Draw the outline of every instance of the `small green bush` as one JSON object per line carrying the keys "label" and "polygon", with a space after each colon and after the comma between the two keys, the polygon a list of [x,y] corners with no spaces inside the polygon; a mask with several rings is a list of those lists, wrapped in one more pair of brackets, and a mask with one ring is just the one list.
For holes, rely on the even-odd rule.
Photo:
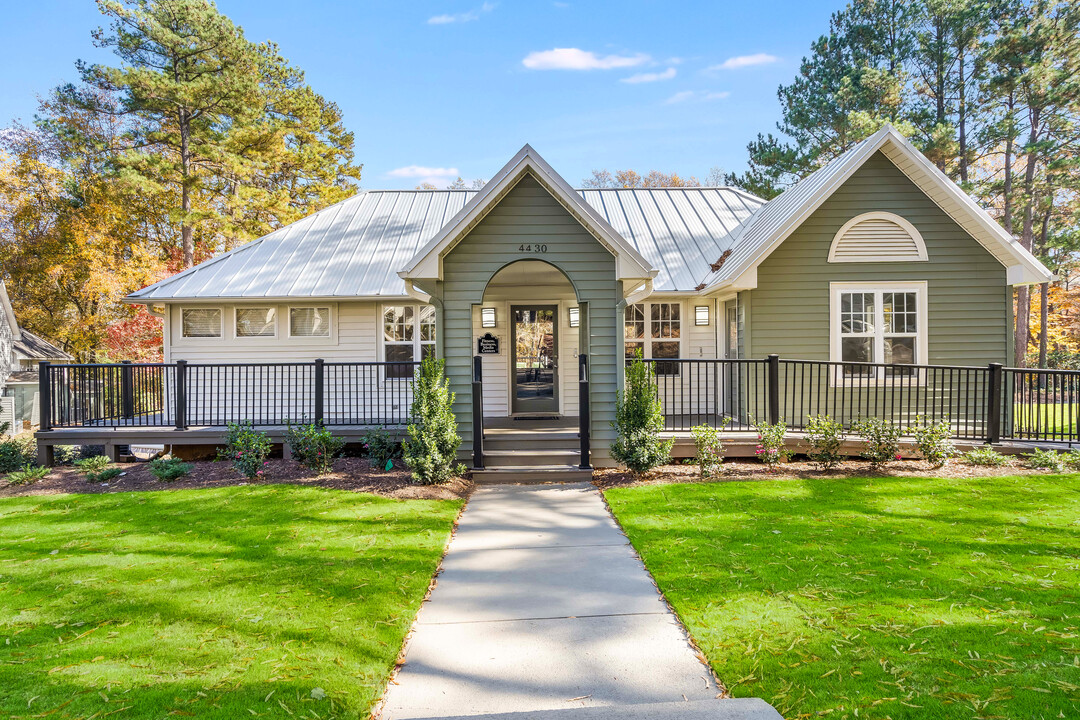
{"label": "small green bush", "polygon": [[861,456],[870,462],[873,468],[879,468],[889,462],[901,459],[899,448],[900,428],[879,418],[870,418],[854,423],[851,429],[863,438],[864,446]]}
{"label": "small green bush", "polygon": [[660,436],[664,423],[661,403],[657,393],[652,366],[642,360],[639,354],[627,367],[625,373],[625,390],[618,393],[613,426],[616,432],[616,439],[610,447],[612,457],[627,468],[633,476],[640,477],[656,467],[670,461],[670,452],[675,439],[662,440]]}
{"label": "small green bush", "polygon": [[1035,449],[1032,453],[1026,456],[1028,467],[1034,469],[1048,470],[1054,473],[1059,473],[1063,472],[1063,459],[1061,454],[1054,450],[1050,449]]}
{"label": "small green bush", "polygon": [[219,452],[218,458],[229,461],[236,470],[248,480],[262,479],[265,473],[266,461],[271,448],[271,443],[266,433],[255,430],[251,421],[238,424],[229,423],[225,448]]}
{"label": "small green bush", "polygon": [[969,464],[977,466],[994,467],[1000,467],[1008,464],[1008,458],[995,450],[991,445],[987,444],[979,448],[970,451],[964,455],[964,461]]}
{"label": "small green bush", "polygon": [[156,458],[149,463],[149,469],[152,475],[158,480],[164,482],[172,482],[189,473],[192,469],[192,465],[183,461],[178,458]]}
{"label": "small green bush", "polygon": [[923,458],[929,462],[933,468],[943,467],[950,459],[958,454],[952,438],[952,430],[949,421],[945,419],[931,424],[922,416],[917,416],[915,425],[909,429],[914,438],[918,449]]}
{"label": "small green bush", "polygon": [[761,423],[756,424],[755,428],[758,434],[758,444],[755,449],[755,454],[762,463],[773,466],[786,462],[790,455],[785,444],[787,429],[785,422],[781,420],[775,424]]}
{"label": "small green bush", "polygon": [[410,468],[415,482],[423,485],[440,484],[449,481],[453,476],[464,472],[464,465],[457,461],[457,453],[462,440],[457,432],[457,422],[452,410],[455,394],[449,390],[449,383],[444,374],[444,361],[430,356],[422,360],[413,389],[413,398],[407,430],[407,438],[403,444],[403,458]]}
{"label": "small green bush", "polygon": [[121,468],[114,466],[110,466],[98,471],[86,473],[85,480],[90,483],[105,483],[119,476],[124,472]]}
{"label": "small green bush", "polygon": [[36,463],[36,444],[31,434],[25,434],[0,442],[0,473],[5,473],[17,471],[28,465]]}
{"label": "small green bush", "polygon": [[111,462],[107,456],[102,455],[98,455],[77,460],[73,463],[75,467],[87,474],[99,472],[107,468]]}
{"label": "small green bush", "polygon": [[331,471],[334,459],[341,455],[345,445],[344,440],[336,437],[324,426],[314,424],[295,426],[287,426],[285,442],[289,445],[294,459],[316,474],[321,475]]}
{"label": "small green bush", "polygon": [[64,466],[73,465],[75,461],[79,458],[79,446],[71,445],[59,445],[53,447],[54,453],[54,460],[55,464]]}
{"label": "small green bush", "polygon": [[1064,455],[1062,459],[1065,465],[1069,470],[1076,471],[1080,471],[1080,449],[1076,449],[1074,448]]}
{"label": "small green bush", "polygon": [[50,471],[48,467],[27,464],[20,469],[8,473],[6,477],[8,482],[13,485],[22,485],[31,484],[40,480],[47,476]]}
{"label": "small green bush", "polygon": [[695,442],[696,452],[695,461],[698,466],[700,477],[708,477],[718,472],[721,468],[724,455],[724,447],[721,441],[719,432],[716,428],[706,425],[701,425],[690,428]]}
{"label": "small green bush", "polygon": [[808,454],[809,459],[823,471],[831,470],[842,462],[843,456],[840,451],[843,439],[843,425],[825,414],[808,416],[805,434],[805,440],[809,443],[811,450]]}
{"label": "small green bush", "polygon": [[385,470],[394,459],[401,457],[402,449],[401,444],[385,429],[380,427],[372,429],[365,433],[362,440],[363,446],[373,467],[380,470]]}

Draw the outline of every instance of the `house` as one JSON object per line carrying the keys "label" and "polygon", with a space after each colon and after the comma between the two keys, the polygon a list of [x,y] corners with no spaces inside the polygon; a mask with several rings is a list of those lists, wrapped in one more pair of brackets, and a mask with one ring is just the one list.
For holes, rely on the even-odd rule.
{"label": "house", "polygon": [[37,426],[38,400],[38,363],[44,360],[55,363],[72,362],[72,356],[45,340],[18,326],[4,282],[0,281],[0,425],[8,424],[7,434],[12,435]]}
{"label": "house", "polygon": [[[384,365],[344,384],[332,373],[361,372],[363,363],[409,363],[432,353],[445,359],[465,450],[482,433],[491,455],[515,455],[522,465],[538,462],[512,434],[516,418],[545,419],[554,434],[579,418],[592,446],[582,447],[582,464],[608,464],[615,399],[626,358],[638,353],[655,364],[662,396],[674,415],[716,414],[748,386],[746,374],[723,376],[696,361],[758,359],[773,354],[805,361],[838,363],[836,373],[870,388],[917,377],[896,365],[985,366],[1011,357],[1011,287],[1048,281],[1053,275],[892,127],[885,127],[768,203],[736,188],[574,189],[533,149],[526,145],[480,191],[367,191],[128,296],[164,317],[165,362],[223,366],[216,382],[204,366],[186,394],[186,424],[217,425],[223,414],[208,383],[225,384],[250,417],[301,417],[311,401],[254,365],[269,363],[327,363],[326,422],[349,423],[359,417],[398,418],[407,410],[411,366]],[[568,465],[578,448],[555,445],[536,451],[536,457],[563,454]],[[580,389],[588,388],[589,407],[581,403]]]}

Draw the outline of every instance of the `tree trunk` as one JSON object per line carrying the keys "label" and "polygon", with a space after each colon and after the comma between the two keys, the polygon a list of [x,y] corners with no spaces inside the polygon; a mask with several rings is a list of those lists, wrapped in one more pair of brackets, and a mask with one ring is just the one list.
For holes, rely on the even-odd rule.
{"label": "tree trunk", "polygon": [[958,55],[958,101],[957,105],[958,121],[959,163],[959,176],[962,184],[966,184],[968,180],[968,157],[966,125],[967,121],[966,92],[965,61],[966,54],[961,46]]}
{"label": "tree trunk", "polygon": [[[1020,243],[1028,252],[1032,250],[1033,244],[1035,199],[1034,194],[1034,184],[1038,150],[1036,144],[1039,134],[1040,111],[1037,107],[1029,110],[1031,121],[1025,159],[1026,164],[1024,177],[1023,219]],[[1026,354],[1030,332],[1030,290],[1028,286],[1020,286],[1017,293],[1016,342],[1015,354],[1018,367],[1022,367]]]}
{"label": "tree trunk", "polygon": [[181,159],[181,169],[182,173],[181,184],[181,201],[183,216],[181,223],[181,231],[183,262],[183,269],[194,267],[194,252],[193,229],[189,220],[189,214],[191,210],[190,185],[190,162],[189,139],[190,125],[186,111],[180,111]]}
{"label": "tree trunk", "polygon": [[1039,348],[1039,358],[1038,365],[1041,369],[1047,367],[1048,311],[1048,297],[1049,283],[1042,283],[1040,286],[1040,319]]}

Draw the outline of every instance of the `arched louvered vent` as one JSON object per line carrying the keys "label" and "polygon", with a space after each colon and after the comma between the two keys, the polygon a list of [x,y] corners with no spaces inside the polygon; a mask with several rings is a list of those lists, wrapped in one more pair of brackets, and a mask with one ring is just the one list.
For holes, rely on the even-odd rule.
{"label": "arched louvered vent", "polygon": [[860,215],[847,222],[837,233],[832,242],[828,262],[871,262],[924,261],[928,259],[924,241],[915,227],[901,216],[885,212],[873,212]]}

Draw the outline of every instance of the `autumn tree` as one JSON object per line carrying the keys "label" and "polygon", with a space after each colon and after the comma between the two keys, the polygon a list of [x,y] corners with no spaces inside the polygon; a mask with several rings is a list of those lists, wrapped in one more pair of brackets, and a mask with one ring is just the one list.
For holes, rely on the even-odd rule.
{"label": "autumn tree", "polygon": [[675,173],[665,173],[654,170],[642,175],[632,170],[618,170],[613,174],[605,169],[592,171],[590,177],[583,180],[582,187],[595,189],[610,188],[653,188],[676,187],[697,187],[701,185],[696,178],[692,176],[683,177]]}

